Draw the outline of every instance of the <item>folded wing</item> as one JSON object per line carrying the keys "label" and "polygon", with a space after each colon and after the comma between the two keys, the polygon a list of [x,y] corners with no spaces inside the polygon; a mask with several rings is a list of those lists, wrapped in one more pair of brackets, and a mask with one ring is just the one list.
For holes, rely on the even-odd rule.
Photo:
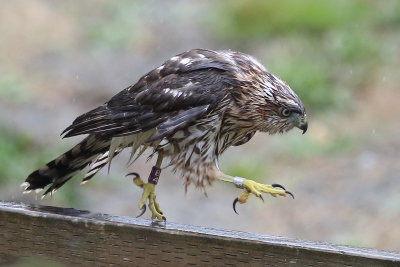
{"label": "folded wing", "polygon": [[148,142],[165,137],[188,125],[197,119],[213,112],[223,100],[228,100],[230,89],[229,77],[227,73],[227,68],[213,57],[213,51],[201,50],[191,50],[168,60],[161,66],[142,77],[136,84],[125,89],[113,97],[110,101],[99,107],[78,117],[63,133],[67,137],[83,134],[99,134],[110,137],[123,136],[147,131],[154,128],[157,130],[149,137]]}

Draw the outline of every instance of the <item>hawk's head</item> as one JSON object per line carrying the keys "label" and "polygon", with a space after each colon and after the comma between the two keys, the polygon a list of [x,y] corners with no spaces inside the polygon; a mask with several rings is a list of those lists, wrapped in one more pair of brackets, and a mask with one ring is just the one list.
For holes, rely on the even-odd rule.
{"label": "hawk's head", "polygon": [[276,76],[268,72],[267,71],[258,88],[263,91],[263,99],[259,101],[264,101],[264,121],[266,122],[262,130],[271,134],[282,133],[290,130],[295,127],[296,127],[302,130],[304,134],[307,130],[308,126],[305,108],[299,97],[294,92],[286,83]]}
{"label": "hawk's head", "polygon": [[308,126],[305,108],[300,99],[286,83],[278,77],[269,72],[264,66],[251,56],[236,52],[233,56],[236,62],[235,75],[239,85],[235,95],[239,103],[241,103],[241,109],[245,111],[247,118],[255,123],[257,130],[270,133],[270,134],[283,133],[288,131],[295,127],[300,128],[305,134]]}
{"label": "hawk's head", "polygon": [[294,127],[300,128],[305,133],[308,128],[306,111],[303,104],[300,99],[286,83],[282,80],[268,71],[261,63],[251,56],[236,52],[232,56],[235,60],[235,74],[239,90],[235,91],[235,98],[240,105],[242,112],[242,116],[246,116],[248,120],[253,122],[256,126],[257,130],[271,134],[287,132]]}

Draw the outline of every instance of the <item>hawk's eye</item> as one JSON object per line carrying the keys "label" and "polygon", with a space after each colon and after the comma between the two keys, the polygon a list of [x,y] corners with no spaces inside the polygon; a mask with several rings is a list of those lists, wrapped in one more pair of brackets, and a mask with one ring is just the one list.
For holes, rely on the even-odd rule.
{"label": "hawk's eye", "polygon": [[291,111],[291,110],[284,108],[281,110],[281,114],[285,117],[286,117],[290,116],[292,112]]}

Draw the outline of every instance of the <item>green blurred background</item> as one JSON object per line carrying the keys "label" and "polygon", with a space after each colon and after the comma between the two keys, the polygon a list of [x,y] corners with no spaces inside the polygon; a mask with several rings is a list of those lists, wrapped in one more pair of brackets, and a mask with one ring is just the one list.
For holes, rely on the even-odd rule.
{"label": "green blurred background", "polygon": [[[215,183],[206,193],[191,187],[186,195],[181,180],[167,171],[163,172],[157,191],[157,197],[169,221],[197,225],[277,235],[343,244],[400,251],[400,121],[399,89],[400,45],[400,1],[319,1],[315,0],[291,1],[104,1],[5,0],[0,2],[0,199],[78,208],[99,212],[133,216],[138,213],[137,205],[141,192],[125,177],[128,153],[121,155],[113,162],[110,174],[104,171],[82,187],[79,177],[73,179],[53,196],[40,200],[40,195],[22,195],[19,186],[29,173],[60,154],[79,141],[81,137],[62,140],[59,135],[77,116],[99,105],[168,58],[192,48],[227,49],[238,50],[255,56],[272,72],[285,80],[301,97],[307,108],[310,122],[309,131],[304,135],[295,130],[286,135],[272,136],[258,134],[248,144],[228,150],[222,158],[221,167],[225,172],[267,183],[281,183],[296,195],[296,199],[265,197],[265,204],[252,197],[246,205],[238,205],[239,217],[232,210],[232,201],[241,192],[229,184]],[[147,176],[152,164],[141,160],[129,169]]]}

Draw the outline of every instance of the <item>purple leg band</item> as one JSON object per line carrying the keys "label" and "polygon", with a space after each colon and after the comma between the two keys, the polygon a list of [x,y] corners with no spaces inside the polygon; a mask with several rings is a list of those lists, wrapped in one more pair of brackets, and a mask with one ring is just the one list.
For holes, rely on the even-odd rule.
{"label": "purple leg band", "polygon": [[153,165],[152,170],[150,174],[148,179],[148,183],[151,183],[155,185],[158,183],[158,180],[161,173],[161,169],[155,166],[154,167]]}

